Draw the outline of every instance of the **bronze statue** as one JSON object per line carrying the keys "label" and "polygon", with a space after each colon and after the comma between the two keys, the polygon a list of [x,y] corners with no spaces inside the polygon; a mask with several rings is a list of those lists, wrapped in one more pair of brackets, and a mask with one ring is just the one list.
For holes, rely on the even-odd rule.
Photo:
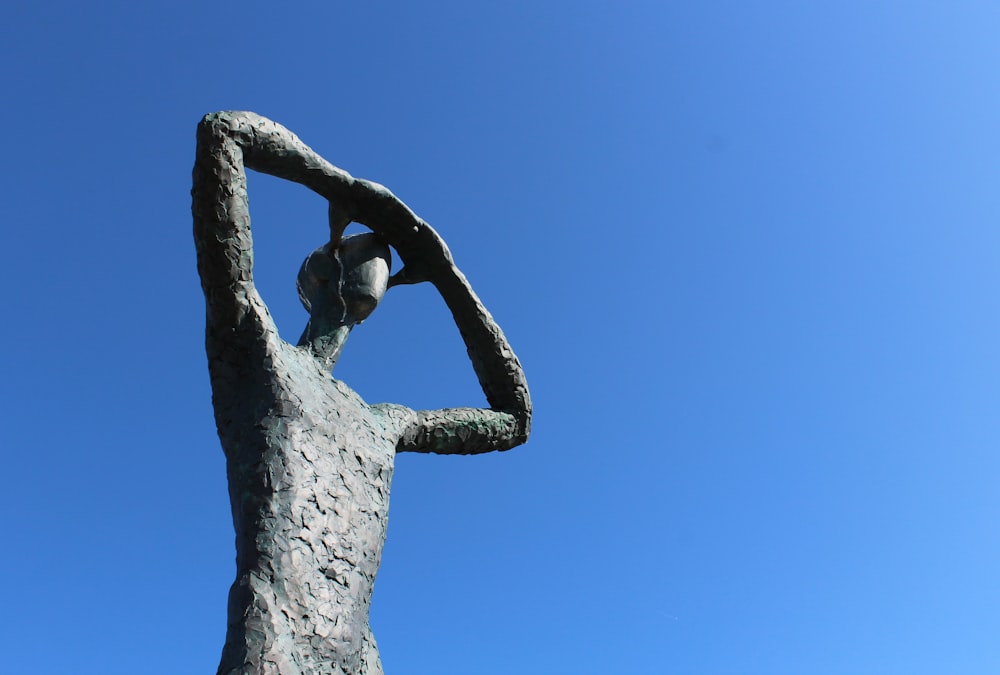
{"label": "bronze statue", "polygon": [[[385,187],[352,176],[327,162],[281,125],[247,111],[208,114],[198,126],[192,209],[199,271],[207,306],[207,349],[217,427],[225,454],[236,541],[237,574],[229,595],[227,636],[218,674],[379,673],[383,672],[368,621],[371,596],[384,542],[395,452],[469,454],[509,449],[528,439],[532,406],[522,369],[502,332],[455,264],[443,239]],[[353,326],[371,314],[388,287],[426,281],[437,287],[453,315],[491,409],[466,408],[418,411],[392,404],[369,405],[330,373]],[[311,316],[297,347],[282,340],[253,282],[253,255],[244,166],[302,184],[329,200],[330,241],[307,257],[298,276],[299,296]],[[390,245],[403,260],[403,270],[390,277]],[[350,222],[365,224],[373,233],[343,237]]]}

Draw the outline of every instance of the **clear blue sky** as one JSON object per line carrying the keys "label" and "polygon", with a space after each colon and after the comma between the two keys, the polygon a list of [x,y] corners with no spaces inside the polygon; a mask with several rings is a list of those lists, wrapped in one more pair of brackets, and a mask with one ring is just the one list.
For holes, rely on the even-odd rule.
{"label": "clear blue sky", "polygon": [[[847,2],[164,3],[16,3],[0,22],[4,329],[1,403],[4,425],[2,673],[174,675],[214,672],[221,649],[234,552],[223,459],[212,418],[189,206],[195,123],[209,110],[250,109],[284,123],[336,165],[387,185],[438,229],[523,360],[537,409],[533,439],[513,452],[476,457],[401,456],[396,467],[389,534],[371,620],[389,675],[681,673],[701,674],[1000,673],[1000,321],[1000,5],[994,2]],[[353,336],[336,373],[368,399],[428,408],[484,402],[456,331],[432,288],[399,288]],[[293,290],[298,263],[325,237],[325,203],[302,187],[252,175],[250,188],[259,284],[286,338],[295,339],[306,319]]]}

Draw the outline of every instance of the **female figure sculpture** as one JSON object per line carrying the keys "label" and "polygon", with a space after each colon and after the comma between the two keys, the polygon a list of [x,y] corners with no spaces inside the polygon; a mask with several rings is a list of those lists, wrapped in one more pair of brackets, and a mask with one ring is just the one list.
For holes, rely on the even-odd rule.
{"label": "female figure sculpture", "polygon": [[[371,595],[385,537],[390,485],[396,451],[470,454],[509,449],[526,441],[530,429],[531,403],[522,369],[503,334],[457,267],[442,238],[383,186],[354,177],[328,163],[281,125],[247,111],[208,114],[198,126],[192,209],[200,275],[207,306],[206,342],[217,427],[224,451],[236,538],[237,574],[229,595],[227,634],[219,674],[382,673],[382,668],[368,622]],[[353,326],[372,313],[388,286],[428,281],[438,289],[453,314],[490,407],[416,411],[395,404],[369,405],[330,373]],[[311,316],[296,347],[282,340],[253,282],[253,256],[244,166],[303,184],[330,201],[330,241],[307,257],[298,279],[299,295]],[[405,267],[390,278],[389,244],[396,249]],[[350,221],[370,227],[372,234],[342,236]]]}

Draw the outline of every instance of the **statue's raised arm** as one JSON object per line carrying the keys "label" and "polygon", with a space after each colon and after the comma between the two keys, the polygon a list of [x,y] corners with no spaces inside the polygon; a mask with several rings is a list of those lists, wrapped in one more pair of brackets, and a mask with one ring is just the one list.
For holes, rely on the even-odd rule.
{"label": "statue's raised arm", "polygon": [[249,112],[219,112],[206,115],[198,126],[195,164],[193,173],[192,208],[199,273],[206,299],[209,356],[224,350],[230,342],[243,343],[248,339],[276,334],[273,322],[253,284],[253,251],[244,166],[304,184],[328,197],[349,191],[353,179],[324,160],[281,125]]}
{"label": "statue's raised arm", "polygon": [[465,343],[475,371],[491,409],[457,408],[418,412],[417,417],[405,431],[399,445],[399,451],[430,452],[448,454],[469,454],[508,449],[524,443],[530,433],[531,403],[524,373],[504,334],[455,264],[444,242],[434,230],[425,224],[409,242],[407,254],[402,254],[405,266],[390,283],[413,283],[426,280],[434,284],[449,307]]}

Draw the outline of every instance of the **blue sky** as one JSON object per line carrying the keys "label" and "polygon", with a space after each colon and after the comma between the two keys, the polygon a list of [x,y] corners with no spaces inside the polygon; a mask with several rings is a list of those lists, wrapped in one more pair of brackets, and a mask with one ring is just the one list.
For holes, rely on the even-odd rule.
{"label": "blue sky", "polygon": [[[438,230],[523,360],[535,403],[534,435],[524,448],[481,457],[401,456],[396,464],[389,534],[371,617],[387,672],[416,674],[595,673],[998,673],[1000,447],[1000,234],[997,229],[1000,140],[1000,5],[984,2],[868,2],[428,3],[50,3],[9,7],[0,26],[5,247],[2,410],[6,428],[2,635],[4,673],[212,673],[221,651],[234,552],[222,453],[214,432],[189,207],[195,124],[209,110],[250,109],[282,122],[337,166],[387,185]],[[426,408],[484,403],[456,330],[432,288],[392,289],[378,312],[353,334],[335,373],[368,399]],[[298,264],[325,236],[325,204],[303,188],[255,174],[250,189],[259,285],[286,339],[295,340],[306,319],[293,290]]]}

